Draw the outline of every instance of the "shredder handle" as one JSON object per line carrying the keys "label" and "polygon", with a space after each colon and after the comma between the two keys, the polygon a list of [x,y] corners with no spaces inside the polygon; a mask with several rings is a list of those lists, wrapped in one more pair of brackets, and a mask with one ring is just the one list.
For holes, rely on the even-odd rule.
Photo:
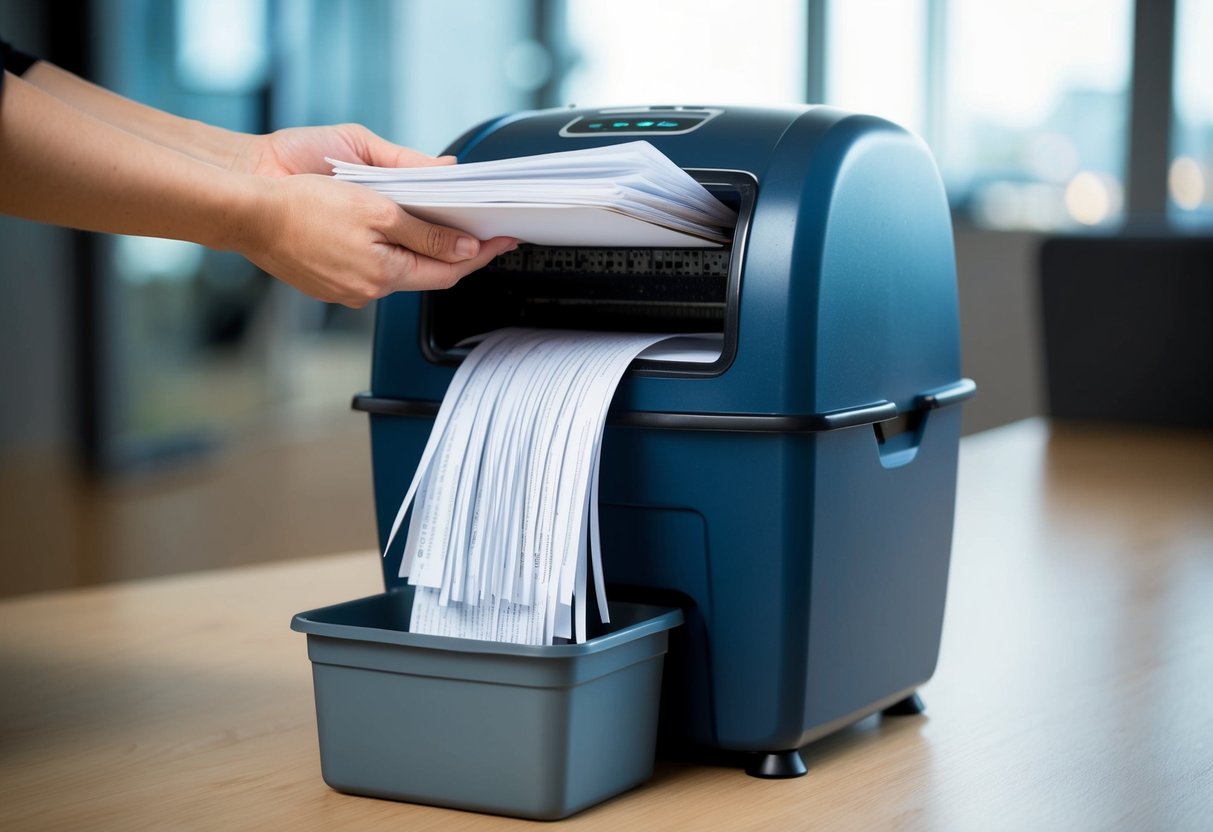
{"label": "shredder handle", "polygon": [[922,392],[913,398],[913,407],[899,414],[893,419],[873,424],[881,463],[884,468],[897,468],[908,464],[915,459],[923,434],[923,427],[930,411],[959,404],[971,398],[976,393],[976,385],[971,379],[963,378],[954,383]]}
{"label": "shredder handle", "polygon": [[973,379],[963,378],[952,384],[921,393],[915,399],[915,409],[922,410],[936,409],[961,403],[970,399],[976,394],[977,387]]}

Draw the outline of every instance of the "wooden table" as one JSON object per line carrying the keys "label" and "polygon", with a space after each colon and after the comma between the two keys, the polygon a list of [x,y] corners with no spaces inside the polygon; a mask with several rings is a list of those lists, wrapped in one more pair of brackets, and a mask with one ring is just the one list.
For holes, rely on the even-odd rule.
{"label": "wooden table", "polygon": [[[940,666],[923,693],[929,712],[923,717],[865,721],[804,749],[811,773],[798,781],[760,781],[732,769],[661,762],[649,784],[563,822],[568,829],[920,829],[939,830],[1213,829],[1213,436],[1053,426],[1034,420],[963,440],[953,572]],[[287,630],[293,612],[379,591],[376,554],[358,553],[13,599],[0,606],[0,830],[271,829],[441,830],[522,827],[526,822],[341,795],[327,788],[320,777],[305,638]]]}

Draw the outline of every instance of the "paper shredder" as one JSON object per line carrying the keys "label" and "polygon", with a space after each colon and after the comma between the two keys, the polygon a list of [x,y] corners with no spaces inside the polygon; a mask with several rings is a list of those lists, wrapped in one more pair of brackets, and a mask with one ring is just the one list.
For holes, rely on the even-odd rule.
{"label": "paper shredder", "polygon": [[[731,244],[719,249],[564,248],[522,245],[445,292],[392,294],[377,305],[371,390],[355,398],[354,407],[370,414],[374,483],[381,545],[416,466],[466,337],[505,326],[719,334],[722,346],[716,362],[684,365],[636,361],[616,393],[606,431],[600,486],[603,558],[610,591],[675,599],[687,621],[670,642],[660,730],[686,747],[746,752],[751,774],[776,777],[803,773],[798,747],[876,711],[916,711],[916,689],[930,678],[937,662],[951,544],[961,403],[976,390],[960,373],[957,290],[949,209],[935,162],[921,140],[890,122],[822,106],[775,108],[658,106],[603,110],[555,109],[511,114],[474,127],[447,150],[466,163],[646,139],[740,213]],[[383,561],[387,589],[407,591],[395,553]]]}

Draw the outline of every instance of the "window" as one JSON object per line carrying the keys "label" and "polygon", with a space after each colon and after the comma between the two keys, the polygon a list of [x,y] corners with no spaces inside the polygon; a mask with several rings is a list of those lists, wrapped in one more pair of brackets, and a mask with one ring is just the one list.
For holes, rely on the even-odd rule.
{"label": "window", "polygon": [[[1124,216],[1133,0],[1023,0],[1015,4],[980,0],[825,0],[825,36],[809,34],[806,4],[779,0],[754,4],[739,16],[735,4],[715,1],[579,0],[566,4],[567,34],[574,65],[563,79],[563,100],[583,105],[748,103],[771,104],[804,101],[809,62],[806,43],[824,42],[824,103],[888,118],[923,136],[937,156],[954,207],[961,216],[988,227],[1052,229],[1116,224]],[[1185,205],[1194,200],[1191,170],[1209,155],[1207,137],[1202,156],[1177,148],[1177,171]],[[1213,107],[1206,96],[1194,107],[1194,136],[1207,136]],[[1182,0],[1198,16],[1213,0]],[[1209,77],[1213,70],[1205,63],[1188,71],[1193,78]],[[1206,167],[1201,167],[1202,199],[1210,199]],[[1205,18],[1198,18],[1187,28],[1199,30]]]}
{"label": "window", "polygon": [[1045,228],[1109,224],[1122,218],[1129,105],[1128,86],[1131,57],[1132,6],[1129,0],[1022,0],[1016,3],[990,3],[983,0],[951,0],[946,5],[943,87],[935,90],[943,114],[941,134],[931,138],[955,206],[979,223],[995,227]]}
{"label": "window", "polygon": [[1213,52],[1206,41],[1213,30],[1213,0],[1178,0],[1176,12],[1176,35],[1174,93],[1174,120],[1172,130],[1172,149],[1168,180],[1169,217],[1184,226],[1213,226],[1213,92],[1210,85],[1213,74]]}
{"label": "window", "polygon": [[824,103],[850,110],[879,116],[888,119],[925,137],[927,133],[926,90],[927,11],[926,0],[850,0],[830,4],[827,15],[825,90]]}
{"label": "window", "polygon": [[670,105],[745,104],[785,104],[804,100],[806,15],[803,1],[777,0],[741,5],[721,0],[579,0],[567,4],[568,41],[575,61],[563,85],[563,101],[581,106],[664,104]]}

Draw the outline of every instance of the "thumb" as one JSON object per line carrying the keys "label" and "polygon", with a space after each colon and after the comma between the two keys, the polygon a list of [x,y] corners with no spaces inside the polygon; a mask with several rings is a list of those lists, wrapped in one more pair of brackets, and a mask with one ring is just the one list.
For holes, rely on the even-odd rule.
{"label": "thumb", "polygon": [[423,167],[447,165],[453,163],[454,156],[434,157],[416,150],[392,143],[370,131],[365,138],[367,155],[370,164],[382,167]]}
{"label": "thumb", "polygon": [[389,241],[427,257],[449,263],[456,263],[476,256],[480,250],[480,241],[475,237],[457,229],[427,222],[396,206],[397,210],[390,225],[381,230]]}

